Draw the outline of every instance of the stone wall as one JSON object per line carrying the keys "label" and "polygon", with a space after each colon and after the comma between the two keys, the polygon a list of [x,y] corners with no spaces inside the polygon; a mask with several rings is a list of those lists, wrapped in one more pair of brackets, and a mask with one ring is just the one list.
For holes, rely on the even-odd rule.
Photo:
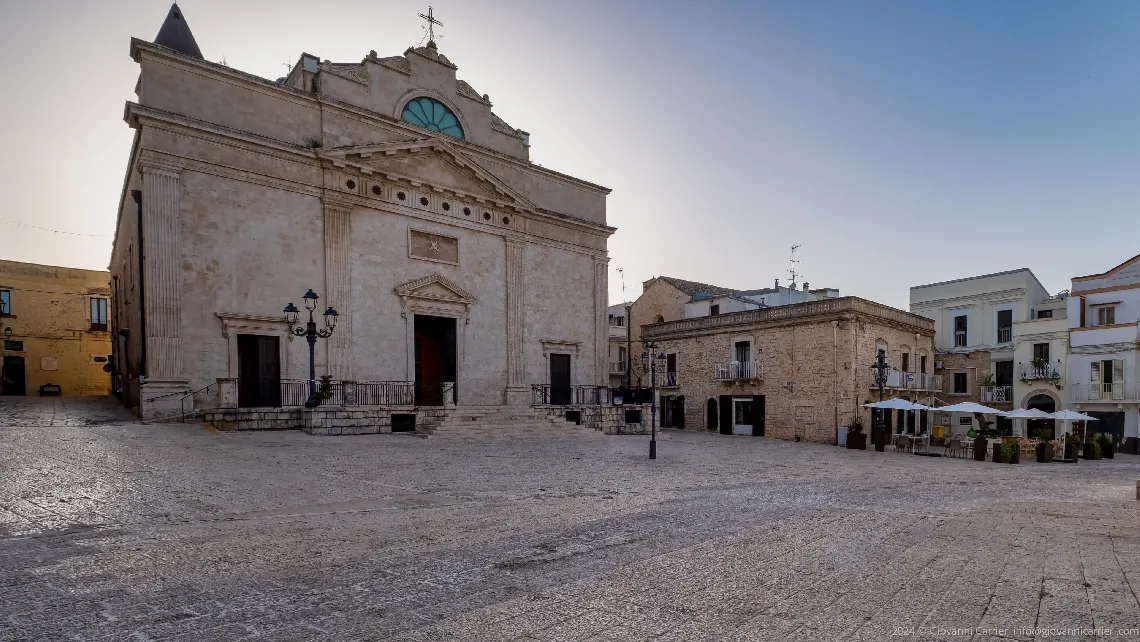
{"label": "stone wall", "polygon": [[[935,359],[942,362],[943,368],[937,372],[943,376],[943,387],[940,398],[952,404],[970,401],[981,403],[981,383],[991,371],[991,353],[987,351],[976,351],[965,353],[938,353]],[[967,393],[959,394],[954,392],[954,373],[965,373],[967,377]]]}
{"label": "stone wall", "polygon": [[226,431],[279,430],[301,430],[312,435],[349,435],[390,433],[393,410],[370,408],[347,409],[338,407],[320,407],[315,409],[295,408],[263,408],[211,410],[204,414],[203,422],[217,430]]}
{"label": "stone wall", "polygon": [[[551,416],[565,419],[567,411],[576,411],[581,413],[581,425],[608,435],[623,434],[649,434],[651,405],[634,405],[613,405],[591,406],[587,405],[553,406],[539,406]],[[638,423],[626,424],[626,410],[640,409],[642,421]]]}

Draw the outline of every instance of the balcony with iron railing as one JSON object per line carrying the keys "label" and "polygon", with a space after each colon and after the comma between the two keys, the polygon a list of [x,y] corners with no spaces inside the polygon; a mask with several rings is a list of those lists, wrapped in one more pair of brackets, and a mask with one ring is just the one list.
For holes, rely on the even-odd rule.
{"label": "balcony with iron railing", "polygon": [[984,403],[1012,403],[1013,395],[1013,391],[1012,386],[983,386],[981,389],[981,401]]}
{"label": "balcony with iron railing", "polygon": [[611,374],[624,374],[626,370],[626,362],[611,362],[610,365],[610,370],[609,370]]}
{"label": "balcony with iron railing", "polygon": [[954,347],[963,347],[967,346],[967,331],[954,331]]}
{"label": "balcony with iron railing", "polygon": [[1027,364],[1023,363],[1019,364],[1020,372],[1020,380],[1025,382],[1034,381],[1045,381],[1058,382],[1062,380],[1064,376],[1064,364],[1058,362],[1052,363],[1045,361],[1035,361]]}
{"label": "balcony with iron railing", "polygon": [[756,363],[749,361],[733,361],[725,363],[717,363],[714,367],[714,379],[718,381],[736,381],[754,379],[759,379],[763,377],[763,369],[762,364]]}
{"label": "balcony with iron railing", "polygon": [[[889,370],[884,388],[902,390],[931,391],[942,391],[942,375],[923,373],[906,372],[899,370]],[[877,384],[872,381],[871,388],[877,388]]]}
{"label": "balcony with iron railing", "polygon": [[1012,342],[1012,326],[1007,326],[1005,327],[999,327],[997,337],[997,343],[1008,343]]}
{"label": "balcony with iron railing", "polygon": [[1107,402],[1116,403],[1140,401],[1140,389],[1135,383],[1127,382],[1114,382],[1097,384],[1079,383],[1069,383],[1071,397],[1074,402]]}

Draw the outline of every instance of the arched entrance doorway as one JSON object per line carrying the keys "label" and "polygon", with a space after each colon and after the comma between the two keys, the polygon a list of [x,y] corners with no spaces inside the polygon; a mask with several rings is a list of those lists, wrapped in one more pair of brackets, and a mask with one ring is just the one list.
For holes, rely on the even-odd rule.
{"label": "arched entrance doorway", "polygon": [[[1038,394],[1030,398],[1025,406],[1029,409],[1036,409],[1048,413],[1052,413],[1056,411],[1056,402],[1051,396],[1044,394]],[[1055,438],[1054,420],[1034,419],[1027,421],[1027,436],[1033,436],[1035,432],[1045,430],[1049,439]]]}
{"label": "arched entrance doorway", "polygon": [[709,399],[707,403],[707,419],[706,428],[709,430],[716,430],[719,428],[718,419],[718,403],[716,399]]}

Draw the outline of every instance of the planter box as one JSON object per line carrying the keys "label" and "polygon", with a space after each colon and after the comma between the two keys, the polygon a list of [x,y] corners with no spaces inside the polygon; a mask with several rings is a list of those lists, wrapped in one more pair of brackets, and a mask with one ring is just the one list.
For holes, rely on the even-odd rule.
{"label": "planter box", "polygon": [[1103,458],[1110,459],[1114,459],[1115,451],[1115,444],[1110,442],[1106,445],[1102,445],[1101,449]]}
{"label": "planter box", "polygon": [[1068,460],[1075,462],[1077,461],[1078,453],[1076,447],[1072,444],[1066,442],[1064,449],[1064,455],[1063,459]]}
{"label": "planter box", "polygon": [[887,440],[887,435],[886,431],[880,430],[876,430],[873,437],[873,441],[876,452],[884,452]]}
{"label": "planter box", "polygon": [[992,455],[991,460],[995,463],[1001,463],[1001,448],[1002,444],[999,442],[992,445]]}
{"label": "planter box", "polygon": [[1084,442],[1082,450],[1082,458],[1086,460],[1094,460],[1094,451],[1093,444],[1088,442]]}
{"label": "planter box", "polygon": [[987,445],[987,440],[983,438],[978,438],[974,440],[974,461],[985,461],[987,455],[986,451]]}
{"label": "planter box", "polygon": [[1036,448],[1036,461],[1039,463],[1051,463],[1054,457],[1054,448],[1052,443],[1045,442],[1037,444]]}
{"label": "planter box", "polygon": [[851,434],[849,433],[846,440],[846,449],[853,449],[866,450],[867,442],[867,437],[866,433]]}

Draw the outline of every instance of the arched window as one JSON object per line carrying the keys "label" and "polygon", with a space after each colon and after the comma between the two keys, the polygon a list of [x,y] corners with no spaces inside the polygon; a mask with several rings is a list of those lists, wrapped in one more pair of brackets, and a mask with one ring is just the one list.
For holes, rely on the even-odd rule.
{"label": "arched window", "polygon": [[655,323],[662,323],[665,321],[662,315],[657,315],[656,320],[655,318]]}
{"label": "arched window", "polygon": [[459,139],[464,139],[464,132],[457,118],[447,106],[436,100],[426,97],[419,97],[410,101],[404,106],[400,120]]}

